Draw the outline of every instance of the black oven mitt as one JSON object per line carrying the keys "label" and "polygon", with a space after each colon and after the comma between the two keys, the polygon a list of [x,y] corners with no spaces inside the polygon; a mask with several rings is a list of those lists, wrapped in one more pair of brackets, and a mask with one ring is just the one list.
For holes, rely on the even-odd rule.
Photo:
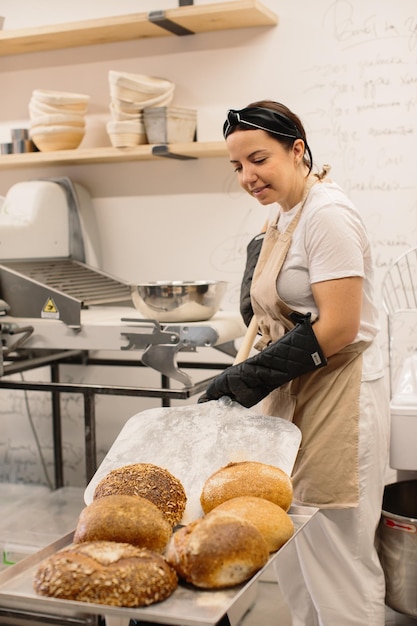
{"label": "black oven mitt", "polygon": [[285,334],[282,338],[266,347],[263,351],[237,365],[231,366],[211,381],[204,395],[199,398],[198,403],[219,399],[225,396],[247,408],[255,405],[275,389],[297,377],[326,365],[327,361],[315,336],[311,323],[311,314],[303,315],[294,312],[291,316],[296,326]]}
{"label": "black oven mitt", "polygon": [[246,253],[246,263],[240,289],[240,312],[246,326],[248,327],[253,316],[253,310],[251,300],[250,291],[254,272],[265,236],[264,232],[254,237],[247,246]]}

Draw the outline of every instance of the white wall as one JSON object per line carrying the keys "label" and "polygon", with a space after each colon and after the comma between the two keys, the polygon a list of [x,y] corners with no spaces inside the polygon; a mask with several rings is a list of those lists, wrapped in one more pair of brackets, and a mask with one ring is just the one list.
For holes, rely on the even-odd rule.
{"label": "white wall", "polygon": [[[0,73],[3,95],[0,110],[0,141],[6,141],[10,128],[28,120],[27,106],[33,89],[40,88],[88,93],[91,97],[85,146],[109,144],[103,127],[109,116],[108,70],[113,69],[166,77],[176,83],[174,104],[198,109],[198,136],[201,141],[221,141],[221,127],[228,107],[239,108],[256,99],[270,98],[282,101],[296,111],[304,121],[316,164],[331,163],[333,177],[346,189],[363,214],[368,227],[375,255],[377,298],[385,271],[396,257],[417,244],[417,192],[416,165],[417,99],[417,7],[414,0],[349,0],[329,0],[278,2],[264,0],[264,4],[279,14],[279,26],[119,43],[0,58]],[[224,307],[235,308],[246,243],[264,220],[265,210],[240,191],[225,157],[192,162],[174,161],[59,167],[44,169],[0,171],[0,196],[15,182],[39,177],[65,175],[84,185],[92,195],[100,220],[100,232],[104,249],[103,269],[130,281],[177,278],[224,278],[231,282]],[[0,15],[5,16],[4,29],[176,7],[175,1],[125,0],[98,3],[9,0],[0,0]],[[121,423],[144,404],[119,399],[114,409],[116,426],[108,436],[99,429],[103,452]],[[385,319],[381,314],[381,345],[387,353]],[[98,419],[112,421],[101,406]],[[417,346],[417,338],[412,337],[413,349]]]}

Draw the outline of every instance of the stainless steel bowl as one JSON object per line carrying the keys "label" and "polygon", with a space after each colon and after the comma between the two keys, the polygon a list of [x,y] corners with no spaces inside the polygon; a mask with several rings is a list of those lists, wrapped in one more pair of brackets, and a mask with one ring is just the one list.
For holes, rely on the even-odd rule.
{"label": "stainless steel bowl", "polygon": [[132,286],[132,299],[135,306],[147,319],[152,319],[162,322],[188,322],[209,320],[219,309],[227,287],[227,282],[223,281],[159,281],[140,284]]}

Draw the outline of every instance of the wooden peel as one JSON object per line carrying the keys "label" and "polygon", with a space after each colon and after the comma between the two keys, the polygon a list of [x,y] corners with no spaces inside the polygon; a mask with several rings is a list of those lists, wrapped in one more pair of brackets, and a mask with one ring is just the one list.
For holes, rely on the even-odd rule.
{"label": "wooden peel", "polygon": [[234,360],[233,365],[238,364],[247,359],[252,348],[258,331],[258,325],[257,320],[254,314],[244,336],[242,343],[240,347]]}

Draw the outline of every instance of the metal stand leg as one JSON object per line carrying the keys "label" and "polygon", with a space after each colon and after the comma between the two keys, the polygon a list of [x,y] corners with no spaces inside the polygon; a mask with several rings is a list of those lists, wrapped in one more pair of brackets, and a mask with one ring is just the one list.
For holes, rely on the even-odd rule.
{"label": "metal stand leg", "polygon": [[[64,482],[63,469],[62,440],[62,423],[61,416],[60,393],[57,391],[52,391],[52,413],[53,435],[54,465],[55,487],[57,489],[63,486]],[[55,383],[59,382],[59,363],[54,363],[50,365],[51,371],[51,381]]]}
{"label": "metal stand leg", "polygon": [[[170,387],[170,379],[166,375],[162,375],[161,378],[161,385],[163,389],[169,389]],[[169,398],[162,398],[162,407],[169,407],[171,406],[171,402]]]}
{"label": "metal stand leg", "polygon": [[96,439],[95,401],[95,394],[91,391],[84,391],[84,409],[85,431],[85,443],[86,465],[86,484],[88,484],[92,478],[97,468]]}

